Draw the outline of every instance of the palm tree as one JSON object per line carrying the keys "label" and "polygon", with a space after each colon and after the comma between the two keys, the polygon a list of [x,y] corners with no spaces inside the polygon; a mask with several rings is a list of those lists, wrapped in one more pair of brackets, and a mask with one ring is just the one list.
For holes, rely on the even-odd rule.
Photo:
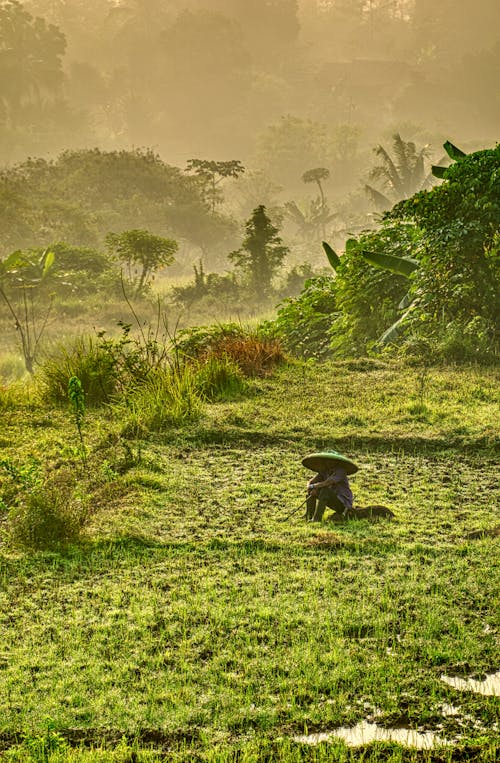
{"label": "palm tree", "polygon": [[[321,181],[329,178],[330,174],[329,170],[323,167],[318,167],[307,171],[301,176],[304,183],[308,183],[315,182],[317,185],[319,190],[321,202],[321,210],[325,219],[328,213],[327,212],[325,197]],[[322,221],[322,233],[324,239],[325,237],[325,220]]]}

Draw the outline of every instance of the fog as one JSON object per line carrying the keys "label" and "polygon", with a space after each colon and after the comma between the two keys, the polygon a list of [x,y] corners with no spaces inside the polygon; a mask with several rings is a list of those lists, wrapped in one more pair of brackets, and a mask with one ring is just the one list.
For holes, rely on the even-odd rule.
{"label": "fog", "polygon": [[[168,162],[182,167],[190,157],[237,158],[257,169],[266,169],[272,181],[286,184],[309,167],[322,163],[338,173],[340,186],[359,154],[397,130],[405,138],[438,145],[447,136],[463,144],[485,145],[496,141],[500,119],[498,76],[500,69],[500,12],[498,0],[238,0],[27,0],[22,5],[12,0],[3,0],[1,93],[1,163],[18,161],[29,155],[52,155],[68,147],[98,146],[108,149],[151,146]],[[304,135],[295,130],[282,118],[300,120]],[[20,9],[46,21],[28,24]]]}
{"label": "fog", "polygon": [[[309,170],[324,168],[320,213],[327,213],[323,190],[337,217],[336,227],[355,226],[355,210],[364,226],[371,208],[365,186],[376,163],[374,148],[384,146],[389,150],[395,134],[424,154],[428,167],[442,158],[442,142],[448,138],[467,151],[495,145],[500,121],[500,7],[496,0],[155,0],[0,0],[0,164],[8,169],[30,157],[55,158],[63,151],[97,147],[104,151],[139,149],[153,151],[167,164],[185,170],[190,159],[242,162],[246,172],[236,181],[224,180],[224,212],[241,221],[258,204],[287,211],[288,219],[300,223],[316,214],[318,183],[304,181]],[[20,235],[11,245],[30,243]],[[378,189],[387,194],[387,183]]]}

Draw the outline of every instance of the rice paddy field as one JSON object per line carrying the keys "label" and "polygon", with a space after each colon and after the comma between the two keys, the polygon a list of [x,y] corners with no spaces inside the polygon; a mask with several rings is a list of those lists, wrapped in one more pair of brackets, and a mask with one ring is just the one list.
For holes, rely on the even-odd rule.
{"label": "rice paddy field", "polygon": [[[68,410],[41,403],[35,388],[4,384],[0,396],[0,457],[4,472],[21,474],[25,485],[37,470],[73,469],[100,479],[89,506],[89,518],[81,541],[43,551],[14,544],[8,530],[7,498],[2,505],[0,563],[0,760],[33,762],[234,761],[371,761],[497,761],[500,744],[500,521],[498,483],[498,372],[480,367],[419,368],[375,360],[328,363],[291,363],[256,381],[238,398],[205,405],[200,420],[135,439],[119,437],[120,421],[106,407],[88,411],[85,423],[87,463],[75,461],[78,438]],[[385,505],[395,517],[332,522],[328,511],[322,523],[306,523],[300,508],[309,474],[300,462],[304,454],[331,447],[353,458],[360,470],[350,479],[357,506]]]}

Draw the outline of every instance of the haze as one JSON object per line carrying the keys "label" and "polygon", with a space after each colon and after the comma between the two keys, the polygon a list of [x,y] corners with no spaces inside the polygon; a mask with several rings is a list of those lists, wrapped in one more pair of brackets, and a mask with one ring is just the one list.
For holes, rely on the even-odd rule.
{"label": "haze", "polygon": [[[309,167],[326,166],[331,172],[331,188],[340,192],[354,187],[373,147],[399,131],[404,139],[430,145],[438,155],[442,141],[449,138],[471,149],[495,144],[500,120],[500,13],[498,0],[285,0],[28,0],[3,0],[1,32],[0,162],[5,165],[24,160],[29,155],[51,157],[68,148],[97,147],[104,149],[151,147],[168,163],[185,168],[188,158],[238,159],[251,169],[265,171],[266,182],[292,188]],[[46,21],[35,24],[31,36],[19,34],[21,10]]]}

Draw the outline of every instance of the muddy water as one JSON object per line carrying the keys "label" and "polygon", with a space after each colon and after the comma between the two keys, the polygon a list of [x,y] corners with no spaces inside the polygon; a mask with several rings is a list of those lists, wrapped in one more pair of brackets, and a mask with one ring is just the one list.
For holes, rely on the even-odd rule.
{"label": "muddy water", "polygon": [[470,691],[484,695],[493,696],[500,696],[500,671],[489,675],[482,681],[470,678],[465,679],[452,676],[441,675],[441,680],[445,683],[461,691]]}
{"label": "muddy water", "polygon": [[353,727],[340,727],[333,731],[293,737],[294,741],[314,745],[324,742],[331,741],[336,738],[342,739],[350,746],[358,746],[367,744],[374,741],[391,741],[419,749],[429,749],[435,746],[449,743],[430,731],[420,732],[409,729],[383,728],[367,721],[362,721]]}

